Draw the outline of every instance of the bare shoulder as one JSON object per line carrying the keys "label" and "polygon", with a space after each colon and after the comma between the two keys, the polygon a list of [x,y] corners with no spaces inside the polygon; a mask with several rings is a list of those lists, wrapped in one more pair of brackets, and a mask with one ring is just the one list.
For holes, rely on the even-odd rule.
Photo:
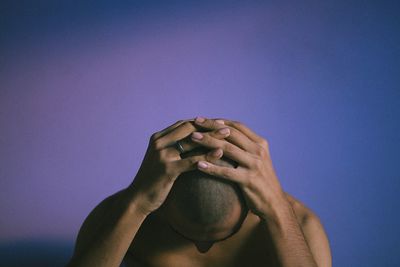
{"label": "bare shoulder", "polygon": [[107,219],[107,213],[110,208],[113,204],[114,200],[118,198],[121,193],[121,191],[106,198],[97,205],[89,214],[84,221],[80,229],[76,241],[74,254],[78,253],[82,251],[91,241],[100,226],[99,222],[101,222]]}
{"label": "bare shoulder", "polygon": [[292,206],[297,218],[297,220],[303,232],[304,236],[311,251],[319,267],[331,267],[332,265],[331,252],[328,238],[323,225],[318,215],[314,212],[302,202],[291,195],[285,192],[286,196],[288,200]]}
{"label": "bare shoulder", "polygon": [[295,213],[298,221],[300,225],[303,225],[308,218],[308,217],[313,216],[315,215],[316,217],[315,213],[302,202],[298,199],[286,192],[285,193],[285,194]]}

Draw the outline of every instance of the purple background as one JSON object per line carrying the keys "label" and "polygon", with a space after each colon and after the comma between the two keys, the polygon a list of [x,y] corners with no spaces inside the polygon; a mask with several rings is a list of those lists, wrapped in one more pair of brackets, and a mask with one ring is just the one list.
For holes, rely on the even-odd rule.
{"label": "purple background", "polygon": [[0,256],[2,266],[35,265],[61,266],[68,260],[79,227],[92,208],[105,197],[128,185],[136,173],[151,134],[178,120],[197,116],[224,117],[241,121],[269,140],[273,162],[285,190],[302,200],[320,216],[331,242],[334,266],[395,266],[400,260],[398,197],[400,187],[399,166],[400,65],[400,22],[398,1],[212,1],[200,3],[196,1],[144,1],[109,3],[102,1],[34,1],[1,1],[0,8]]}

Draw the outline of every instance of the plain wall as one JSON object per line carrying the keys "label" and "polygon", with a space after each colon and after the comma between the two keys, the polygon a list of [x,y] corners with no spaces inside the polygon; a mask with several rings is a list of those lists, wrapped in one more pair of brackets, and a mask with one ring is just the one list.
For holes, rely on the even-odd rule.
{"label": "plain wall", "polygon": [[104,1],[2,1],[0,8],[0,250],[1,266],[62,266],[70,257],[74,241],[81,224],[90,211],[105,197],[127,186],[134,177],[143,157],[150,135],[178,120],[197,116],[222,117],[243,122],[269,141],[273,163],[284,189],[301,200],[320,216],[330,240],[334,266],[396,266],[400,260],[398,252],[400,218],[397,205],[400,184],[399,169],[399,116],[400,112],[399,63],[399,6],[396,1],[204,1],[124,1],[111,4]]}

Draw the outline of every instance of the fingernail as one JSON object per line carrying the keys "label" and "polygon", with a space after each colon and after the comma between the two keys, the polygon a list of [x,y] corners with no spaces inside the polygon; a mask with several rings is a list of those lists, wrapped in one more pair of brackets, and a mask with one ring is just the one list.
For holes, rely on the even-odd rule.
{"label": "fingernail", "polygon": [[221,128],[223,129],[219,129],[218,132],[220,134],[225,135],[230,133],[230,129],[228,128]]}
{"label": "fingernail", "polygon": [[215,150],[217,151],[212,152],[212,156],[215,157],[220,157],[222,155],[223,151],[220,149]]}
{"label": "fingernail", "polygon": [[198,167],[204,169],[208,167],[208,164],[202,161],[199,161],[198,163]]}
{"label": "fingernail", "polygon": [[203,136],[201,133],[197,132],[193,132],[191,136],[193,139],[200,140],[204,137]]}
{"label": "fingernail", "polygon": [[225,125],[224,121],[219,119],[214,121],[218,124],[220,124]]}
{"label": "fingernail", "polygon": [[198,123],[202,123],[206,120],[204,119],[206,118],[200,116],[196,117],[195,122]]}

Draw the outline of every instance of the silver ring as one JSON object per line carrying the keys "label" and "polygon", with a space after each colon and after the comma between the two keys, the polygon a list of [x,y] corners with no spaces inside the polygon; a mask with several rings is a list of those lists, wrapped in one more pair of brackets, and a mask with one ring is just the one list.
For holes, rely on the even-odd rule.
{"label": "silver ring", "polygon": [[175,147],[181,154],[185,152],[185,150],[180,142],[181,141],[176,141],[175,143]]}

